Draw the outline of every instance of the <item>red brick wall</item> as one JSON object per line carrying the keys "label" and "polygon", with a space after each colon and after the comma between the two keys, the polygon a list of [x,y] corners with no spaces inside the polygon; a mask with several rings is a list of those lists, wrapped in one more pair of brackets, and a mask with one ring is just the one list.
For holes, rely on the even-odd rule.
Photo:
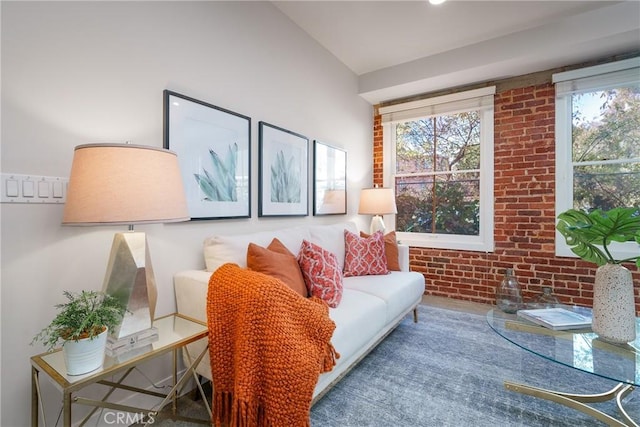
{"label": "red brick wall", "polygon": [[[543,286],[550,286],[562,303],[592,306],[595,266],[579,259],[555,256],[555,137],[554,86],[549,83],[498,92],[495,98],[494,148],[494,223],[495,250],[491,253],[411,247],[410,252],[410,268],[425,275],[426,294],[486,303],[494,303],[496,289],[507,267],[513,267],[522,287],[525,301],[540,294]],[[374,117],[374,183],[382,184],[382,128],[379,114]],[[640,273],[635,266],[626,264],[633,272],[635,284],[640,280]],[[636,312],[640,312],[640,303],[636,302]],[[639,294],[636,288],[636,301]]]}
{"label": "red brick wall", "polygon": [[378,184],[383,187],[383,139],[381,119],[381,115],[375,115],[373,123],[374,128],[373,133],[374,140],[373,143],[373,180],[374,184]]}

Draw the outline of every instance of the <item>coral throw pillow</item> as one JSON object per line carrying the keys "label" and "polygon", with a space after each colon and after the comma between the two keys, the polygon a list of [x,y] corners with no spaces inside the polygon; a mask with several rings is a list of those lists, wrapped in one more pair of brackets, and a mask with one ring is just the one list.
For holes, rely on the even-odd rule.
{"label": "coral throw pillow", "polygon": [[298,262],[308,290],[311,296],[315,296],[320,298],[326,302],[328,306],[334,308],[338,306],[342,298],[343,288],[343,277],[335,255],[319,246],[306,240],[303,240],[298,258]]}
{"label": "coral throw pillow", "polygon": [[274,239],[266,249],[253,243],[249,243],[247,251],[247,267],[251,270],[259,272],[279,279],[303,297],[307,297],[308,293],[306,285],[296,258],[279,240]]}
{"label": "coral throw pillow", "polygon": [[[397,240],[395,231],[392,231],[384,235],[385,254],[387,259],[387,267],[389,271],[401,271],[399,263],[399,252]],[[360,231],[360,236],[364,238],[370,237],[370,235]]]}
{"label": "coral throw pillow", "polygon": [[388,274],[387,261],[382,231],[377,232],[367,238],[363,238],[345,229],[345,255],[344,276],[347,277],[351,276],[378,275]]}

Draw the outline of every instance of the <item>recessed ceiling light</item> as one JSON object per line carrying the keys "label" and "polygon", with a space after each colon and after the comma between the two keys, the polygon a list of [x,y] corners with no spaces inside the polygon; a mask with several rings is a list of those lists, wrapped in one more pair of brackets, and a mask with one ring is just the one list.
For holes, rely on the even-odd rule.
{"label": "recessed ceiling light", "polygon": [[429,0],[429,3],[433,5],[438,5],[443,3],[447,0]]}

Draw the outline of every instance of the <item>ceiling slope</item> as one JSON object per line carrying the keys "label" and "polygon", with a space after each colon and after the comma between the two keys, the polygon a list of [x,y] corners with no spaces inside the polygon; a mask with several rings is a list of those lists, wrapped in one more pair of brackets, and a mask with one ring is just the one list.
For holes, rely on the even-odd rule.
{"label": "ceiling slope", "polygon": [[450,1],[436,7],[422,1],[308,1],[274,2],[278,8],[359,76],[359,94],[373,104],[416,94],[485,81],[515,76],[567,65],[597,60],[606,57],[640,51],[640,1]]}

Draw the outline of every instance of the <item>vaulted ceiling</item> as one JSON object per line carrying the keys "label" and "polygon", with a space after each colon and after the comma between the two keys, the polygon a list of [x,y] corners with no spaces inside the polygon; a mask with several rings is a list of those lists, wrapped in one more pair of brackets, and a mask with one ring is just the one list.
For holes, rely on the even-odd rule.
{"label": "vaulted ceiling", "polygon": [[424,1],[362,1],[274,1],[275,6],[359,76],[359,94],[373,104],[396,98],[479,82],[516,76],[572,64],[577,64],[640,51],[640,0],[614,1],[471,1],[449,0],[437,6]]}

